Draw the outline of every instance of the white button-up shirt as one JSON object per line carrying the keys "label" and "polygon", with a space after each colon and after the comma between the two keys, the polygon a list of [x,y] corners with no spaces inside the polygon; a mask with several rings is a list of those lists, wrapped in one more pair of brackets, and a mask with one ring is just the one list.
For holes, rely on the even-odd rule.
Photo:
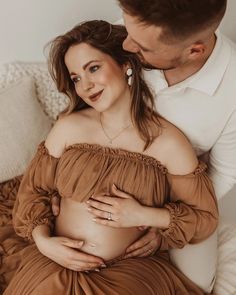
{"label": "white button-up shirt", "polygon": [[164,117],[182,130],[191,142],[198,156],[209,151],[209,172],[214,184],[217,197],[220,198],[228,192],[236,183],[236,50],[233,43],[217,31],[217,39],[214,50],[204,65],[198,72],[187,79],[175,85],[169,87],[162,71],[157,70],[145,71],[145,78],[148,83],[155,92],[156,106],[158,112]]}

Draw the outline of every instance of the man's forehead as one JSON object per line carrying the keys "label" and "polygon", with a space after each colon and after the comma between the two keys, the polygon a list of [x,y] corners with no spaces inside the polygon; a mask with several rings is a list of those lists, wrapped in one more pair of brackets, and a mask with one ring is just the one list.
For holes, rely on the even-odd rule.
{"label": "man's forehead", "polygon": [[163,28],[152,25],[147,25],[139,21],[137,17],[134,17],[129,15],[125,13],[123,13],[124,24],[125,24],[128,33],[131,39],[141,47],[149,49],[156,45],[159,37],[161,33],[162,29]]}

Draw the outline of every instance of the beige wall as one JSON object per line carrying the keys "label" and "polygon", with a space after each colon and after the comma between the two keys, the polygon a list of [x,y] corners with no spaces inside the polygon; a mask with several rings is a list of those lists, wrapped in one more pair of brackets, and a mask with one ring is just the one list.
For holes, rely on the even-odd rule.
{"label": "beige wall", "polygon": [[[0,53],[0,64],[10,61],[16,60],[35,61],[44,60],[43,49],[44,45],[56,35],[67,30],[80,21],[91,19],[105,19],[112,22],[121,17],[121,12],[117,4],[116,0],[31,0],[23,0],[19,1],[13,0],[0,0],[0,34],[1,38]],[[228,5],[227,12],[221,27],[224,33],[236,42],[236,18],[234,14],[236,10],[236,0],[228,0]]]}
{"label": "beige wall", "polygon": [[1,38],[0,45],[0,64],[6,62],[15,60],[28,61],[40,61],[44,60],[43,49],[44,45],[55,36],[69,29],[76,24],[82,21],[90,19],[103,19],[113,22],[122,16],[115,0],[18,0],[0,0],[0,34]]}
{"label": "beige wall", "polygon": [[225,16],[220,27],[223,32],[236,43],[236,4],[236,0],[228,0],[227,8]]}

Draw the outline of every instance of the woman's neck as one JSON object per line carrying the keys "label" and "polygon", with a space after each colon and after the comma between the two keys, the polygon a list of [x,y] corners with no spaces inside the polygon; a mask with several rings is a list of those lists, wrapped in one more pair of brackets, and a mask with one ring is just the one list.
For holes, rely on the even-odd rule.
{"label": "woman's neck", "polygon": [[112,130],[117,130],[132,123],[131,114],[131,100],[130,93],[124,93],[122,97],[111,107],[107,110],[104,111],[99,114],[101,120],[104,127],[107,127]]}
{"label": "woman's neck", "polygon": [[126,108],[122,109],[104,112],[99,113],[100,119],[102,123],[103,126],[111,131],[115,131],[125,127],[128,125],[132,125],[132,123],[130,109],[124,109]]}

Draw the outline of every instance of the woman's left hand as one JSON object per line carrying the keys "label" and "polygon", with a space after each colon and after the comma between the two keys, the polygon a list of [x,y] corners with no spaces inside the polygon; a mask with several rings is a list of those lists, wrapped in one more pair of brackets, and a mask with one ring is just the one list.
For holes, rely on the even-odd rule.
{"label": "woman's left hand", "polygon": [[143,210],[145,207],[143,206],[135,199],[130,195],[120,190],[113,184],[112,187],[112,196],[104,195],[93,196],[92,198],[87,201],[88,210],[94,217],[95,222],[100,224],[117,228],[122,228],[144,226],[142,222],[143,218]]}

